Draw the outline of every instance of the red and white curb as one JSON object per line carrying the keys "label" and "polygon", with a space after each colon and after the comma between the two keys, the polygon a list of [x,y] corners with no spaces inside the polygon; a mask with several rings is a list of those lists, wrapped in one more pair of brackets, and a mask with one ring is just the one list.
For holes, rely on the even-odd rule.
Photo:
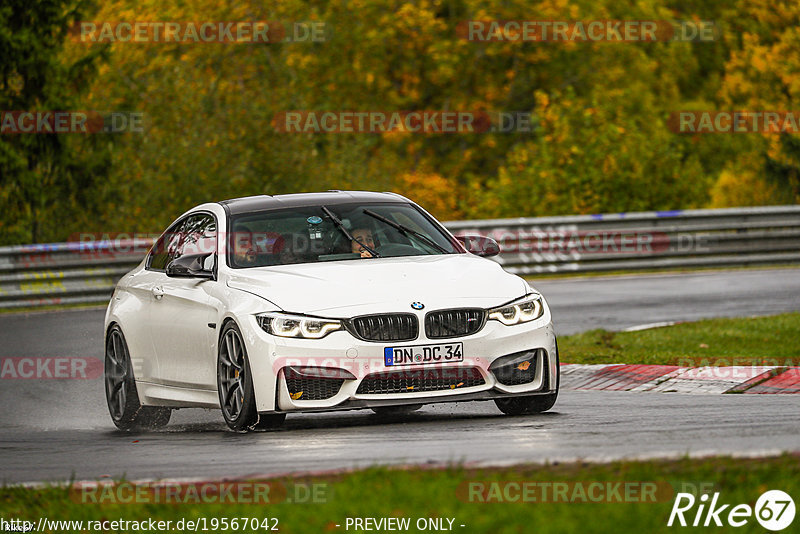
{"label": "red and white curb", "polygon": [[593,390],[655,392],[667,392],[695,394],[744,393],[751,394],[785,394],[800,393],[800,367],[759,366],[687,367],[662,365],[597,364],[593,365],[575,364],[561,364],[561,388],[572,390]]}

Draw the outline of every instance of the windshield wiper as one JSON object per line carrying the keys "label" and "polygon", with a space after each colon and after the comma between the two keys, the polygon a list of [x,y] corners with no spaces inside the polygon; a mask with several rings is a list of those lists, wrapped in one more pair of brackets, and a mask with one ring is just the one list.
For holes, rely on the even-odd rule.
{"label": "windshield wiper", "polygon": [[324,211],[331,219],[335,225],[351,242],[355,242],[366,250],[374,257],[380,257],[380,255],[377,251],[363,243],[351,235],[345,227],[341,220],[335,215],[325,206],[321,206],[322,211]]}
{"label": "windshield wiper", "polygon": [[412,235],[422,240],[428,245],[433,247],[442,253],[448,254],[447,250],[423,234],[406,226],[391,220],[383,216],[368,209],[364,209],[363,213],[381,221],[393,227],[405,235]]}

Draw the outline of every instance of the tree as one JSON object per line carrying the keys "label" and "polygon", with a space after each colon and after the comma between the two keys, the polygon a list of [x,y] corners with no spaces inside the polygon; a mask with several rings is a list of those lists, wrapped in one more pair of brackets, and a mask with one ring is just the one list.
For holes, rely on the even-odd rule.
{"label": "tree", "polygon": [[[726,106],[734,110],[792,112],[796,114],[797,104],[800,99],[800,4],[790,0],[749,0],[739,2],[740,23],[733,29],[741,35],[742,47],[732,52],[726,66],[720,98]],[[728,167],[744,167],[746,172],[764,175],[769,183],[762,186],[763,191],[772,191],[772,202],[791,203],[800,202],[800,134],[785,132],[781,133],[763,133],[739,159]],[[757,137],[760,135],[752,133],[747,135]]]}
{"label": "tree", "polygon": [[[65,237],[65,231],[72,229],[81,212],[92,204],[91,189],[106,174],[107,150],[100,140],[77,134],[12,134],[0,136],[0,209],[2,213],[2,239],[5,243],[30,242]],[[0,7],[0,111],[77,111],[78,96],[86,89],[104,52],[102,48],[93,49],[68,64],[60,56],[71,25],[92,7],[89,2],[64,0],[6,0]]]}

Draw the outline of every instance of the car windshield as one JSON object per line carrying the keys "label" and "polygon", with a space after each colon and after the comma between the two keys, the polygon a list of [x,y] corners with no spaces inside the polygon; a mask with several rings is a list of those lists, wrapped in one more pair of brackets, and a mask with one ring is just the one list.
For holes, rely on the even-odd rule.
{"label": "car windshield", "polygon": [[379,204],[340,204],[328,206],[313,206],[239,214],[231,217],[228,244],[228,264],[234,268],[240,268],[347,260],[366,260],[389,257],[450,254],[459,252],[451,239],[413,205],[402,203],[383,203]]}

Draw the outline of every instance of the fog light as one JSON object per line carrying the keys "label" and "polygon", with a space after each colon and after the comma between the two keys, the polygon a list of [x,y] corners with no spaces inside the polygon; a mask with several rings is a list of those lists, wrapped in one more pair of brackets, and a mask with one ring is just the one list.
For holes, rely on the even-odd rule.
{"label": "fog light", "polygon": [[533,349],[535,350],[525,351],[504,356],[497,359],[490,365],[489,369],[493,374],[499,383],[507,386],[524,384],[533,382],[535,378],[537,358],[542,357],[543,349]]}

